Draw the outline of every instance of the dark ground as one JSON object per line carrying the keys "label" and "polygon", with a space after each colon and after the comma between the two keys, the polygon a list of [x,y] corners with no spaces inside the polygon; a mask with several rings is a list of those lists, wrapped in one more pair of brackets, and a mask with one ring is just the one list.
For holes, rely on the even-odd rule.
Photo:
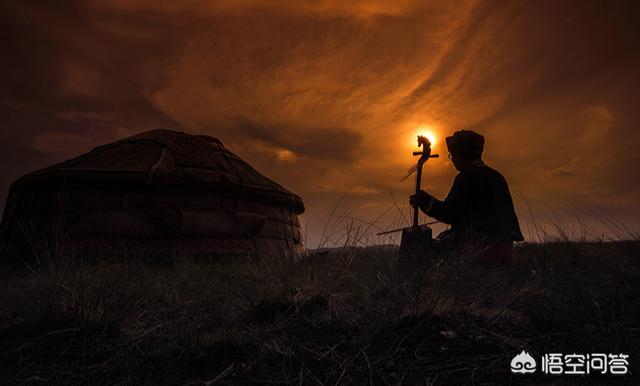
{"label": "dark ground", "polygon": [[[446,256],[443,262],[416,265],[408,274],[397,271],[393,248],[347,248],[315,253],[299,263],[283,257],[226,258],[213,261],[174,258],[158,262],[132,257],[91,261],[62,248],[46,251],[30,269],[3,271],[0,304],[0,384],[10,384],[384,384],[640,384],[640,242],[579,243],[565,242],[520,245],[511,265],[490,267],[476,262],[473,255]],[[631,374],[625,376],[513,375],[509,372],[510,359],[524,349],[538,359],[545,353],[629,353]]]}

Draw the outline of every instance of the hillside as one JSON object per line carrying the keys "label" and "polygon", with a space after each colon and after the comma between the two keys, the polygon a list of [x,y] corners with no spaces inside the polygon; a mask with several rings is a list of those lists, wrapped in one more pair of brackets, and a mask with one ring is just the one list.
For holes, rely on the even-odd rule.
{"label": "hillside", "polygon": [[630,371],[637,376],[640,351],[640,242],[583,243],[521,244],[509,266],[486,266],[475,262],[472,255],[445,256],[413,266],[409,273],[397,271],[393,248],[348,248],[316,252],[299,263],[282,257],[269,256],[210,260],[175,257],[159,262],[132,256],[94,262],[61,247],[40,255],[40,263],[23,270],[5,269],[2,273],[2,295],[0,299],[0,384],[272,384],[502,384],[517,381],[575,383],[585,382],[638,384],[633,374],[624,376],[591,376],[512,375],[508,368],[512,357],[524,350],[538,358],[547,353],[624,353],[630,355]]}

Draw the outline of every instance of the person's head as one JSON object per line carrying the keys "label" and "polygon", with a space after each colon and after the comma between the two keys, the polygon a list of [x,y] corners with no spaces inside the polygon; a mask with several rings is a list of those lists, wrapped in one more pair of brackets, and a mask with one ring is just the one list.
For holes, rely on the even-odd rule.
{"label": "person's head", "polygon": [[461,170],[466,166],[477,159],[480,159],[482,155],[484,146],[484,137],[476,132],[469,130],[463,130],[459,131],[456,131],[453,135],[446,138],[447,147],[452,161],[457,170]]}

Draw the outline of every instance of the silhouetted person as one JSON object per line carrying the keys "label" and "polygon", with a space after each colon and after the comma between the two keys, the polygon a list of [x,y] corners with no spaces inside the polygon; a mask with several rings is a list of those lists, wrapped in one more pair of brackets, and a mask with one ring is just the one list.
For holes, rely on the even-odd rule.
{"label": "silhouetted person", "polygon": [[449,193],[444,201],[439,200],[422,190],[417,194],[410,197],[410,204],[419,206],[422,211],[441,222],[451,225],[451,229],[440,235],[441,242],[454,247],[474,246],[480,248],[482,259],[494,261],[507,260],[511,257],[513,241],[524,241],[514,208],[508,185],[504,177],[497,171],[486,165],[481,159],[484,146],[484,136],[469,130],[461,130],[446,138],[446,142],[450,158],[459,173],[456,177]]}

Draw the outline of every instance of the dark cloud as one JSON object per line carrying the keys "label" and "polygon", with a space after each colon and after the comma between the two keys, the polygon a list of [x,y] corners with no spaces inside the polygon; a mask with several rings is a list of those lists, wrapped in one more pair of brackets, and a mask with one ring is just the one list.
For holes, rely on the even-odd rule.
{"label": "dark cloud", "polygon": [[[640,61],[637,2],[560,1],[399,1],[350,2],[327,0],[310,2],[222,1],[159,2],[144,0],[55,2],[11,1],[0,5],[0,28],[3,37],[0,96],[0,190],[4,195],[11,180],[26,172],[72,156],[105,142],[154,127],[174,127],[215,136],[262,171],[306,198],[307,220],[313,234],[343,193],[357,198],[349,202],[350,213],[367,218],[388,206],[390,188],[398,199],[409,194],[412,184],[398,181],[413,161],[410,153],[417,130],[427,126],[440,137],[462,128],[474,128],[487,136],[486,159],[510,179],[513,192],[522,192],[533,208],[544,214],[560,207],[584,211],[596,206],[626,219],[640,211],[637,149],[640,144],[640,115],[637,109]],[[445,195],[455,173],[445,158],[428,163],[424,182],[436,195]],[[520,212],[526,212],[523,201],[515,199]],[[440,140],[434,150],[447,154]]]}
{"label": "dark cloud", "polygon": [[289,150],[295,154],[315,160],[343,164],[354,160],[358,157],[357,150],[361,144],[362,134],[343,128],[319,127],[312,126],[293,129],[284,124],[278,125],[260,125],[245,117],[238,117],[232,131],[242,137],[264,142],[276,149]]}

